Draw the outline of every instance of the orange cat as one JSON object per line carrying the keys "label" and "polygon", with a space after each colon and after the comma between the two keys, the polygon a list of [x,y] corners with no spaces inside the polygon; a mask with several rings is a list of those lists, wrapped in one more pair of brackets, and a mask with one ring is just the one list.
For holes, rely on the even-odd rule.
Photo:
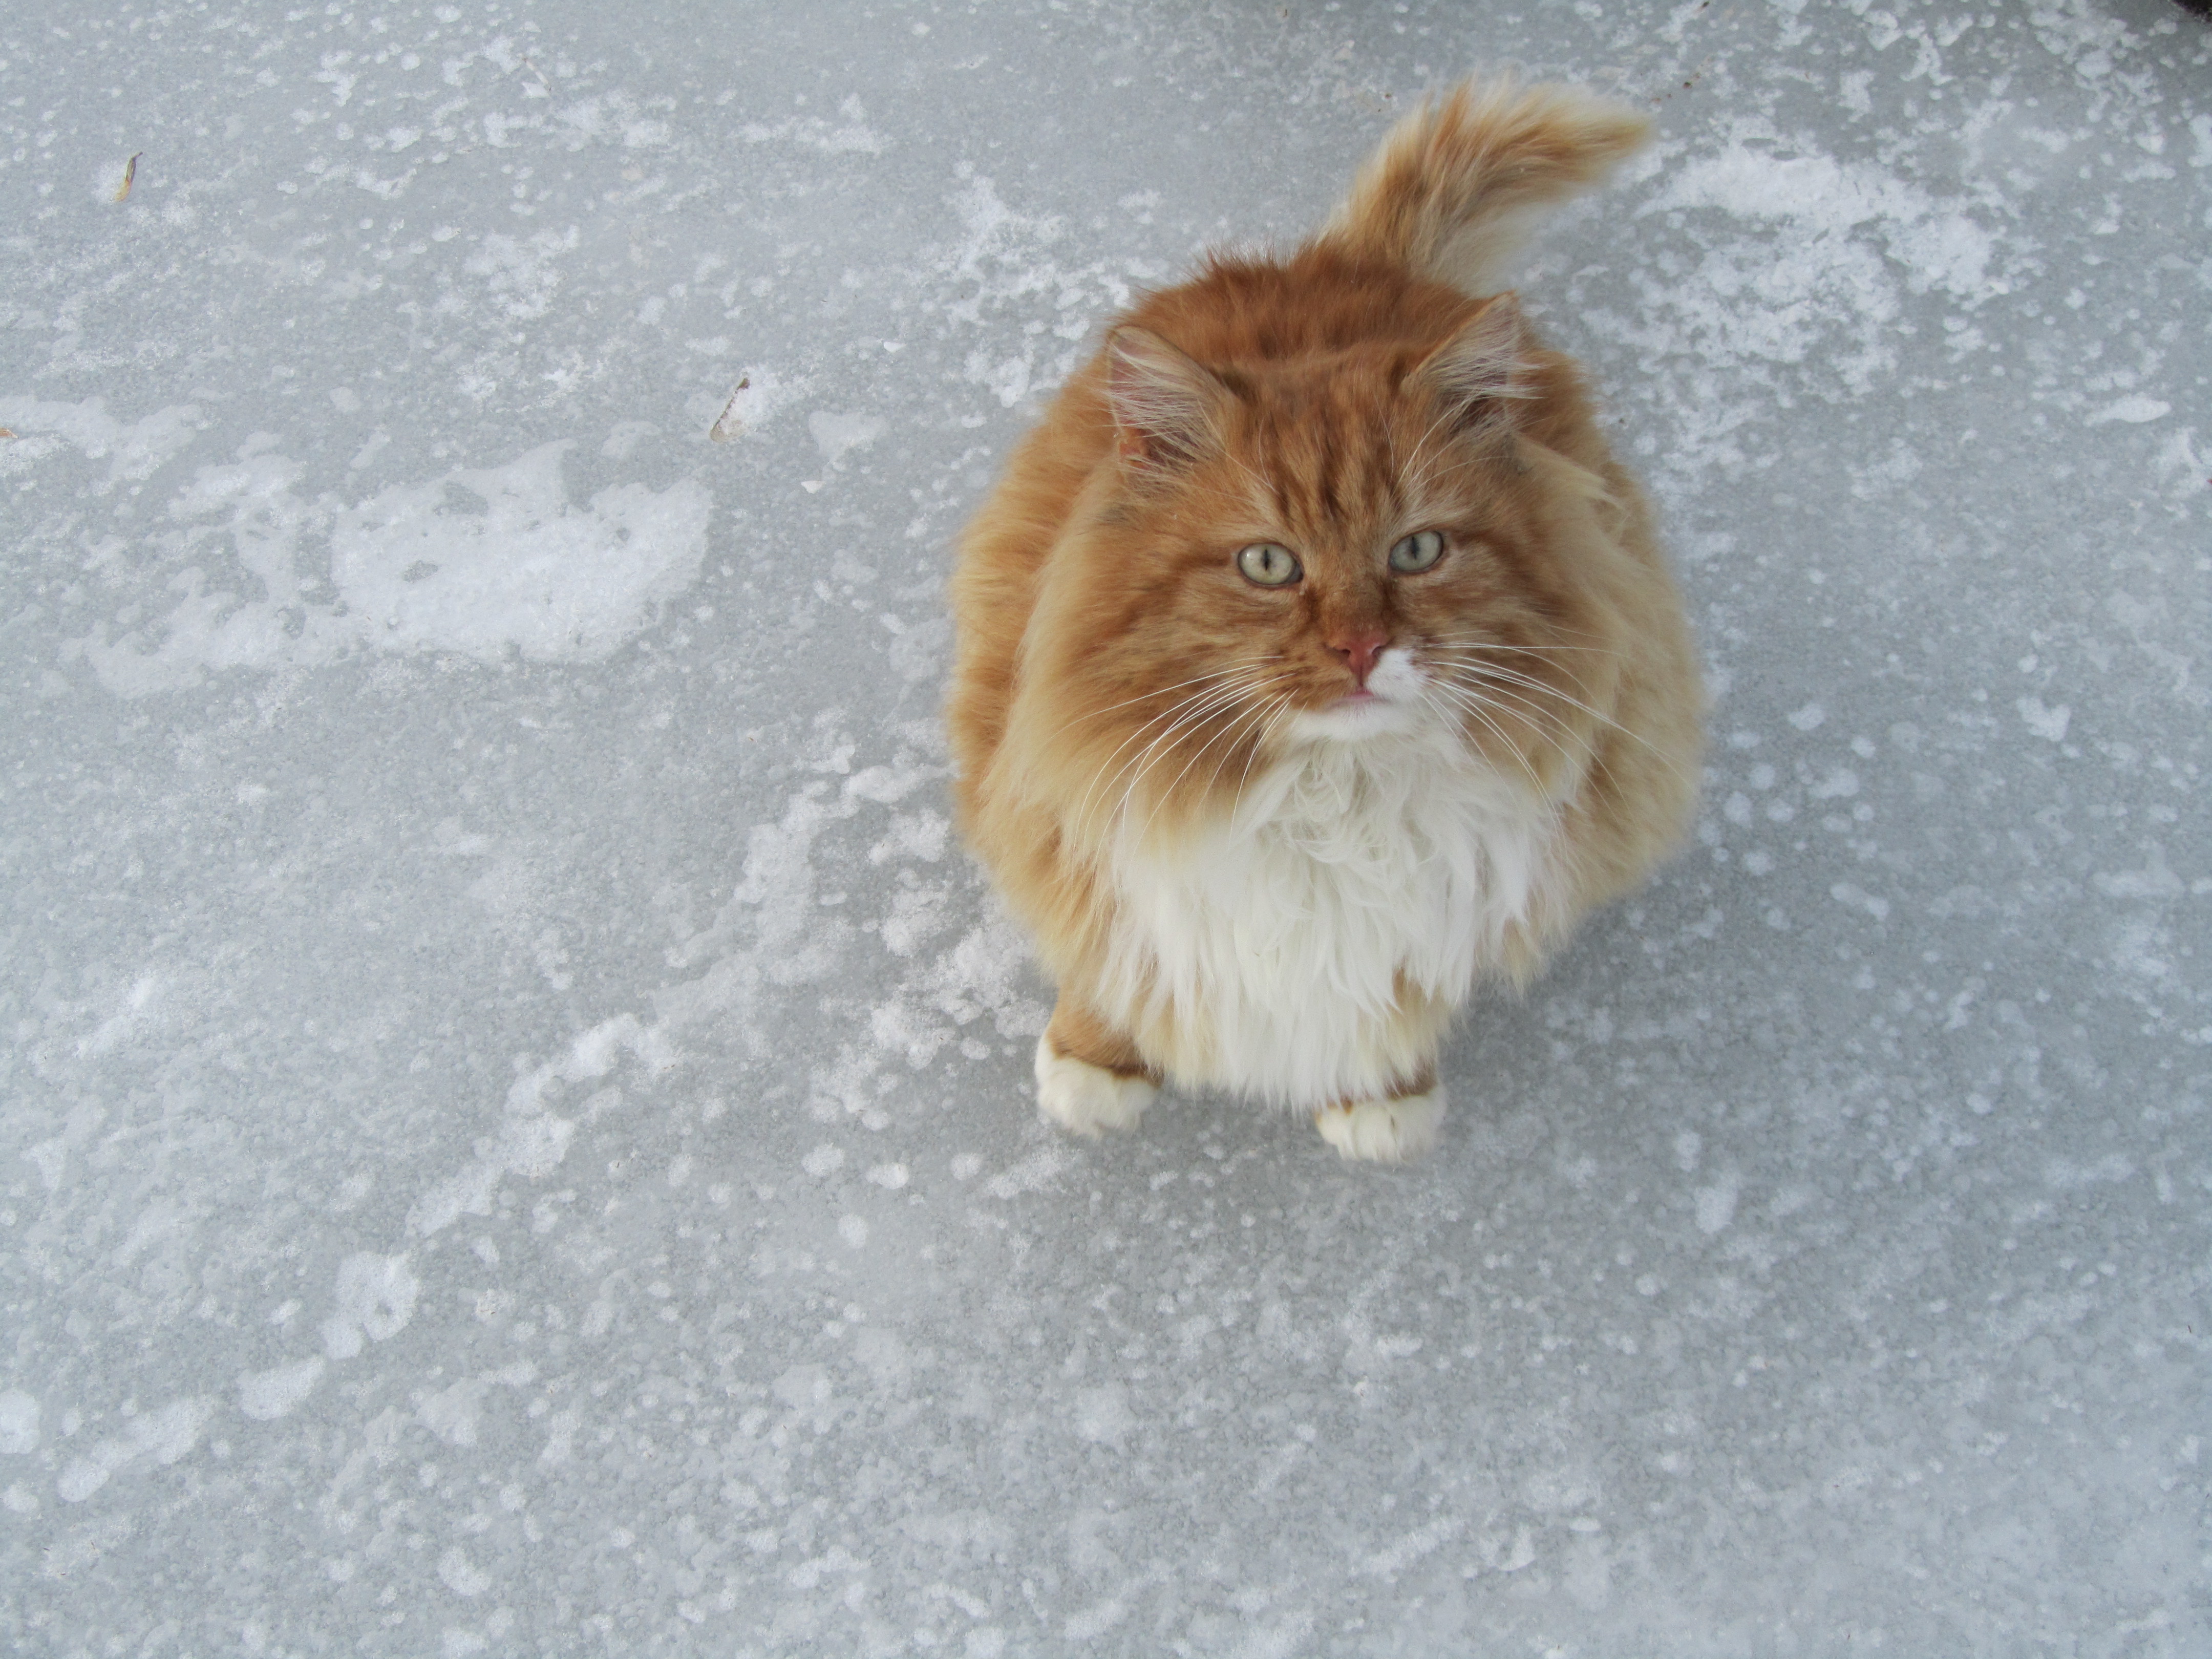
{"label": "orange cat", "polygon": [[1688,630],[1638,489],[1606,449],[1572,364],[1538,343],[1510,293],[1481,298],[1483,283],[1532,210],[1595,179],[1643,139],[1642,118],[1565,88],[1465,86],[1394,131],[1328,228],[1283,261],[1215,256],[1194,281],[1149,296],[1116,322],[1101,354],[1065,386],[963,538],[952,594],[960,642],[948,710],[963,832],[1032,930],[1060,995],[1035,1061],[1042,1110],[1077,1133],[1133,1127],[1162,1079],[1223,1088],[1313,1112],[1321,1133],[1347,1158],[1401,1160],[1432,1146],[1444,1110],[1434,1054],[1455,1010],[1486,975],[1522,981],[1583,911],[1635,884],[1679,839],[1693,802],[1702,698]]}

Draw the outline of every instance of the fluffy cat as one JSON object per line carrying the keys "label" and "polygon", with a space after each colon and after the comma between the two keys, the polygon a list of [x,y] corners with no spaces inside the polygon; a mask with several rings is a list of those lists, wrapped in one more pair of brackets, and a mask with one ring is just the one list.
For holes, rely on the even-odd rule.
{"label": "fluffy cat", "polygon": [[1149,295],[1115,321],[1101,353],[1063,388],[963,537],[951,595],[959,643],[948,708],[963,832],[1034,935],[1060,996],[1035,1058],[1041,1110],[1073,1132],[1133,1127],[1162,1080],[1224,1089],[1306,1111],[1346,1158],[1399,1161],[1432,1146],[1445,1108],[1434,1055],[1455,1009],[1486,975],[1523,981],[1583,911],[1635,884],[1679,840],[1693,801],[1703,702],[1689,632],[1636,485],[1607,452],[1573,365],[1537,342],[1510,293],[1485,296],[1484,283],[1534,211],[1600,177],[1644,137],[1642,117],[1565,87],[1465,84],[1392,132],[1330,224],[1285,259],[1213,256],[1194,281]]}

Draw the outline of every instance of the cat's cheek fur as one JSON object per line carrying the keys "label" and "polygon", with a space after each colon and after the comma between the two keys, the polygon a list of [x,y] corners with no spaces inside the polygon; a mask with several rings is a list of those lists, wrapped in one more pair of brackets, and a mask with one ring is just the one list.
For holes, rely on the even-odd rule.
{"label": "cat's cheek fur", "polygon": [[1048,1035],[1040,1036],[1035,1055],[1040,1114],[1067,1131],[1093,1139],[1105,1131],[1127,1132],[1135,1129],[1157,1092],[1155,1086],[1141,1075],[1125,1077],[1055,1050]]}
{"label": "cat's cheek fur", "polygon": [[1439,1083],[1424,1093],[1393,1098],[1364,1101],[1327,1108],[1315,1114],[1315,1125],[1322,1138],[1347,1161],[1406,1163],[1425,1156],[1437,1144],[1447,1107],[1444,1087]]}

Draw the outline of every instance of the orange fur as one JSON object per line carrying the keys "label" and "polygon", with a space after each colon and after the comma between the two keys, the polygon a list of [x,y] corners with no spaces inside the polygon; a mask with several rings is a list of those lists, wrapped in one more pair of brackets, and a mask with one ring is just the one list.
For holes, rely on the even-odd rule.
{"label": "orange fur", "polygon": [[[963,537],[951,595],[959,643],[947,712],[963,831],[1030,929],[1062,994],[1047,1048],[1112,1072],[1240,1085],[1202,1056],[1203,1007],[1152,1006],[1110,990],[1133,867],[1228,823],[1255,780],[1291,762],[1301,714],[1346,707],[1381,640],[1425,675],[1424,717],[1447,723],[1471,775],[1488,776],[1542,813],[1547,877],[1486,956],[1485,969],[1522,979],[1583,912],[1636,883],[1680,838],[1693,799],[1702,699],[1687,630],[1638,489],[1606,449],[1575,367],[1534,340],[1511,296],[1474,293],[1528,210],[1593,180],[1642,138],[1641,118],[1562,88],[1465,87],[1400,125],[1326,230],[1283,260],[1214,257],[1192,282],[1149,295],[1118,320],[1105,349],[1063,388]],[[1403,981],[1390,1024],[1395,1095],[1422,1092],[1450,1005]],[[1262,543],[1291,550],[1303,568],[1285,587],[1261,587],[1239,573],[1239,550]],[[1387,562],[1394,543],[1434,530],[1448,549],[1433,569],[1403,574]]]}

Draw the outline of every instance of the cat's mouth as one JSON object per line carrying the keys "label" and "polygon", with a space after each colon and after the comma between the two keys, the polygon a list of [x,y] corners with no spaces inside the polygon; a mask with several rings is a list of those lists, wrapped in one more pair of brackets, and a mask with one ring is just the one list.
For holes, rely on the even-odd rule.
{"label": "cat's mouth", "polygon": [[1323,704],[1305,710],[1292,719],[1288,733],[1294,740],[1363,741],[1410,731],[1415,722],[1414,710],[1409,703],[1368,687],[1360,687]]}

